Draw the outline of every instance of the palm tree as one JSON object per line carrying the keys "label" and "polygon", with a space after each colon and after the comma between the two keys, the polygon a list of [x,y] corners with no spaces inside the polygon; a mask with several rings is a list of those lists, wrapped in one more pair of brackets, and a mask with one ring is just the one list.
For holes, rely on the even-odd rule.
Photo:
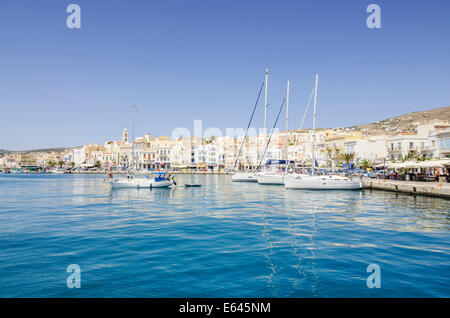
{"label": "palm tree", "polygon": [[367,159],[363,159],[359,164],[361,167],[363,169],[367,171],[371,166],[371,164]]}
{"label": "palm tree", "polygon": [[350,163],[354,160],[355,156],[355,153],[353,152],[351,153],[342,153],[338,155],[338,159],[343,161],[347,164],[347,168],[350,169]]}
{"label": "palm tree", "polygon": [[58,160],[58,164],[61,169],[64,164],[64,161],[60,160],[59,162]]}
{"label": "palm tree", "polygon": [[46,164],[48,164],[48,166],[52,168],[55,167],[56,163],[54,161],[50,161]]}
{"label": "palm tree", "polygon": [[402,162],[405,162],[411,160],[413,158],[413,154],[411,153],[407,153],[409,154],[401,155],[400,158]]}

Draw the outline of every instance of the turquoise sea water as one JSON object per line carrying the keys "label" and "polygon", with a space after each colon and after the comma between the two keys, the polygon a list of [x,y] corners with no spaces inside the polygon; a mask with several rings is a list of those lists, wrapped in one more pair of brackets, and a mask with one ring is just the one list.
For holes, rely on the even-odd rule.
{"label": "turquoise sea water", "polygon": [[[93,175],[0,175],[0,297],[450,297],[450,200],[374,191],[314,191],[286,190],[282,187],[243,183],[231,183],[230,176],[176,176],[178,184],[192,182],[204,184],[201,188],[147,189],[129,189],[111,190],[103,182],[103,176]],[[379,264],[381,271],[381,289],[369,289],[366,284],[368,264]],[[81,269],[81,288],[68,289],[66,267],[77,263]]]}

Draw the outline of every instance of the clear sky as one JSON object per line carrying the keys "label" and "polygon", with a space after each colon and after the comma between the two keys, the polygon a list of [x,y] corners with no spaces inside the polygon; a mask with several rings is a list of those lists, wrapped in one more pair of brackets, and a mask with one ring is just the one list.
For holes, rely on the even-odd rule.
{"label": "clear sky", "polygon": [[[318,1],[282,0],[184,0],[136,1],[96,0],[44,1],[2,0],[0,4],[0,148],[14,150],[64,146],[76,146],[91,142],[102,143],[106,140],[119,139],[123,127],[131,128],[130,108],[133,103],[137,106],[136,134],[170,135],[175,127],[185,127],[192,130],[194,119],[202,119],[204,128],[246,127],[266,66],[270,73],[270,90],[269,127],[273,122],[285,91],[286,79],[291,81],[290,127],[298,128],[313,84],[314,73],[319,72],[318,127],[338,127],[366,123],[405,113],[450,105],[450,0],[415,1],[343,0]],[[71,2],[81,6],[81,29],[69,29],[66,25],[66,8]],[[381,6],[381,29],[369,29],[366,25],[367,7],[371,2]],[[255,127],[263,126],[262,102],[255,118]],[[311,115],[306,122],[311,127]]]}

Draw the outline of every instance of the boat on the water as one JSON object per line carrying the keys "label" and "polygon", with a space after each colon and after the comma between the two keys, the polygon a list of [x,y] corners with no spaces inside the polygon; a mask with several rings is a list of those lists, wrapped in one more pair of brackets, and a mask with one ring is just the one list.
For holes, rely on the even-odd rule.
{"label": "boat on the water", "polygon": [[119,179],[114,179],[106,181],[111,185],[111,187],[115,189],[122,188],[150,188],[148,189],[157,188],[166,188],[171,187],[174,182],[167,177],[165,173],[157,173],[155,177],[151,179],[148,175],[144,178],[136,178],[132,176],[127,176],[127,178]]}
{"label": "boat on the water", "polygon": [[201,184],[186,184],[183,186],[188,187],[201,187]]}
{"label": "boat on the water", "polygon": [[284,184],[286,189],[301,189],[324,190],[350,190],[363,189],[365,186],[364,181],[355,179],[337,175],[317,175],[295,174],[291,174],[284,177]]}
{"label": "boat on the water", "polygon": [[256,175],[258,184],[273,185],[283,185],[284,183],[284,173],[281,171],[263,171],[261,172],[260,172]]}
{"label": "boat on the water", "polygon": [[256,173],[252,172],[237,172],[232,175],[232,181],[235,182],[258,182],[257,178]]}
{"label": "boat on the water", "polygon": [[316,139],[315,132],[317,108],[317,97],[318,75],[317,73],[315,76],[314,101],[313,126],[312,135],[312,175],[304,174],[289,174],[284,176],[284,184],[286,189],[304,189],[327,190],[352,190],[361,189],[365,187],[364,181],[338,175],[320,175],[316,174],[316,166],[315,153]]}
{"label": "boat on the water", "polygon": [[[289,99],[289,95],[290,81],[287,81],[286,104],[286,121],[285,144],[285,152],[286,160],[275,160],[276,166],[273,166],[273,160],[269,160],[271,167],[263,171],[257,173],[257,178],[258,184],[267,185],[284,185],[284,176],[289,167],[288,150],[288,129]],[[280,170],[279,168],[281,163],[285,165],[284,171]]]}
{"label": "boat on the water", "polygon": [[233,169],[232,182],[257,182],[256,173],[249,171],[236,171],[245,141],[256,110],[261,94],[263,87],[265,87],[265,102],[264,125],[265,132],[266,128],[267,110],[268,104],[268,97],[267,93],[268,89],[268,69],[266,69],[265,75],[265,79],[262,84],[259,91],[258,96],[251,115],[246,131],[241,143],[238,154],[236,157]]}
{"label": "boat on the water", "polygon": [[60,168],[55,168],[51,169],[47,172],[54,174],[62,174],[66,173],[66,169]]}

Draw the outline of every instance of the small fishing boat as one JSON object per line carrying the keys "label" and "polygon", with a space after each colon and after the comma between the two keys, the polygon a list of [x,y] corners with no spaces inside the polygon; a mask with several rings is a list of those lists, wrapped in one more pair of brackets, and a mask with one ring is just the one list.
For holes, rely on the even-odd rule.
{"label": "small fishing boat", "polygon": [[164,188],[171,187],[174,183],[167,177],[165,173],[157,173],[155,177],[151,179],[148,175],[144,178],[136,178],[128,176],[126,179],[113,179],[108,182],[111,186],[111,187],[116,189],[119,188],[151,188],[149,189],[156,188]]}

